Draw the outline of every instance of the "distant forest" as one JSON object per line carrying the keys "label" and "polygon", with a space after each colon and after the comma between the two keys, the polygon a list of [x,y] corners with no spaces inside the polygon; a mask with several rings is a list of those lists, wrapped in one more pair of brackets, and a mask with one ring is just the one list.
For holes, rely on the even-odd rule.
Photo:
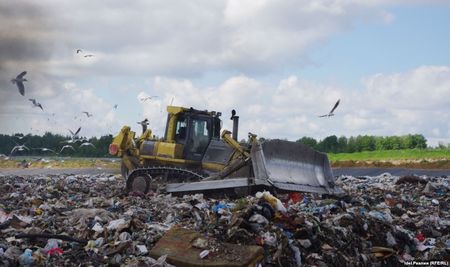
{"label": "distant forest", "polygon": [[22,151],[17,151],[12,155],[25,155],[48,156],[52,156],[56,154],[50,151],[42,151],[41,148],[46,148],[51,149],[58,153],[59,156],[93,157],[109,157],[108,151],[109,145],[112,141],[113,136],[109,135],[103,136],[99,138],[95,137],[88,139],[86,139],[96,147],[86,146],[81,147],[79,142],[75,144],[70,144],[76,150],[66,149],[60,153],[61,148],[65,145],[67,145],[66,141],[71,139],[71,137],[57,134],[53,134],[47,131],[43,136],[33,135],[29,134],[21,138],[14,136],[0,134],[0,154],[10,155],[13,148],[17,145],[24,145],[31,150],[30,151],[26,150]]}
{"label": "distant forest", "polygon": [[[79,143],[75,144],[71,144],[75,150],[66,149],[60,153],[61,148],[66,145],[65,141],[70,140],[70,136],[64,136],[47,132],[43,136],[33,135],[27,135],[20,139],[16,136],[4,135],[0,134],[0,154],[10,155],[12,148],[17,145],[26,145],[31,150],[17,151],[12,155],[23,155],[50,156],[56,154],[49,151],[43,151],[39,148],[46,148],[54,150],[58,155],[63,156],[96,157],[109,157],[108,150],[109,145],[112,141],[113,135],[100,136],[100,138],[94,137],[87,140],[96,147],[88,146],[81,147]],[[427,148],[427,141],[423,135],[419,134],[399,136],[389,136],[385,137],[379,136],[368,136],[368,135],[352,137],[348,138],[344,136],[338,137],[334,135],[325,138],[319,141],[311,137],[302,137],[296,141],[320,151],[330,153],[348,153],[364,151],[385,150],[410,149],[423,149]],[[262,137],[261,140],[266,140]]]}
{"label": "distant forest", "polygon": [[338,137],[334,135],[327,137],[320,141],[318,141],[310,137],[304,137],[296,141],[298,142],[307,145],[319,151],[330,153],[348,153],[365,151],[386,150],[411,149],[423,149],[427,148],[427,141],[423,135],[419,134],[407,134],[409,135],[397,136],[385,136],[387,137],[379,136],[360,135],[348,138],[344,136]]}

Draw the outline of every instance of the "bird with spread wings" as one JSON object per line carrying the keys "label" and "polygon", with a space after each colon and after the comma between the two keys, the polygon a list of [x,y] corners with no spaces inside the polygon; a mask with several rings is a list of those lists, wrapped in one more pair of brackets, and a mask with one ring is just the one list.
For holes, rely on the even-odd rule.
{"label": "bird with spread wings", "polygon": [[23,77],[28,73],[25,71],[24,71],[11,80],[12,83],[17,85],[19,92],[23,97],[25,93],[25,88],[23,82],[28,81],[28,80]]}
{"label": "bird with spread wings", "polygon": [[318,116],[319,117],[329,117],[334,116],[334,113],[333,113],[338,106],[340,102],[340,98],[335,104],[334,106],[328,114],[326,114]]}

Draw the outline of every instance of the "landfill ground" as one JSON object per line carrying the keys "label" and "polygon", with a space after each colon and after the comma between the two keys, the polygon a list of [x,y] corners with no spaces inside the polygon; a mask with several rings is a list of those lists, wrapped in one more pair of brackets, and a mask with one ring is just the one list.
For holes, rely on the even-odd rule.
{"label": "landfill ground", "polygon": [[421,265],[448,266],[450,259],[450,170],[436,170],[380,169],[335,169],[336,183],[347,193],[340,197],[321,196],[305,193],[260,193],[238,198],[223,196],[212,198],[205,194],[175,196],[153,192],[147,195],[125,191],[124,180],[115,169],[92,168],[88,169],[26,169],[0,169],[0,266],[236,266],[416,266]]}

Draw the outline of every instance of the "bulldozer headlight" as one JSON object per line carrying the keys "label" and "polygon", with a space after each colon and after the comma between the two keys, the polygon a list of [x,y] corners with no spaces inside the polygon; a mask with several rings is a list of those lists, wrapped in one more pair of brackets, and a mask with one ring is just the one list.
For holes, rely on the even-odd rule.
{"label": "bulldozer headlight", "polygon": [[109,147],[109,153],[112,155],[117,155],[119,149],[117,145],[115,144],[110,144]]}

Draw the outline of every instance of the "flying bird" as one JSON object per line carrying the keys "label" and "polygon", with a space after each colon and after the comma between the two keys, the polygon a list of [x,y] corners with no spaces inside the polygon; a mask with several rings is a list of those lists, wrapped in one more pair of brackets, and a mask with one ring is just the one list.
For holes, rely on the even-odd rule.
{"label": "flying bird", "polygon": [[70,149],[75,152],[75,148],[74,150],[73,146],[69,145],[66,145],[62,147],[59,153],[61,153],[66,149]]}
{"label": "flying bird", "polygon": [[115,109],[117,109],[118,108],[118,104],[116,104],[112,107]]}
{"label": "flying bird", "polygon": [[42,152],[48,152],[49,151],[53,153],[57,153],[53,150],[48,148],[42,147],[44,148],[33,148],[36,150],[40,150]]}
{"label": "flying bird", "polygon": [[78,136],[79,133],[81,129],[81,127],[80,127],[76,130],[78,131],[73,132],[72,130],[68,129],[71,135],[71,139],[62,141],[60,142],[63,143],[71,144],[84,141],[86,139],[80,139]]}
{"label": "flying bird", "polygon": [[70,144],[75,144],[79,142],[83,142],[79,139],[70,139],[68,140],[64,140],[59,143],[63,143]]}
{"label": "flying bird", "polygon": [[92,114],[86,111],[81,112],[87,115],[85,116],[89,117],[87,118],[94,116]]}
{"label": "flying bird", "polygon": [[12,83],[17,85],[19,92],[23,97],[25,93],[25,88],[23,82],[28,81],[28,80],[23,77],[28,73],[25,71],[24,71],[18,75],[17,76],[17,77],[11,80]]}
{"label": "flying bird", "polygon": [[91,144],[93,143],[87,142],[85,142],[81,144],[80,147],[86,146],[90,146],[94,148],[95,149],[96,148],[95,145]]}
{"label": "flying bird", "polygon": [[92,54],[88,54],[83,56],[86,58],[91,57],[92,57],[96,56]]}
{"label": "flying bird", "polygon": [[148,119],[147,118],[142,121],[141,122],[137,122],[138,124],[143,125],[149,125]]}
{"label": "flying bird", "polygon": [[27,136],[21,135],[16,135],[18,134],[14,135],[14,137],[19,139],[20,140],[21,140]]}
{"label": "flying bird", "polygon": [[77,49],[76,52],[77,54],[82,52],[82,50],[81,49]]}
{"label": "flying bird", "polygon": [[78,137],[78,135],[81,129],[81,127],[79,127],[74,133],[72,130],[68,129],[72,136],[72,139],[75,139],[73,138]]}
{"label": "flying bird", "polygon": [[29,99],[29,101],[31,101],[33,103],[34,107],[38,107],[42,109],[40,110],[43,110],[43,108],[41,104],[36,101],[36,99]]}
{"label": "flying bird", "polygon": [[334,116],[334,112],[333,114],[334,111],[338,106],[340,102],[340,98],[335,104],[334,106],[329,113],[324,115],[318,116],[319,117],[329,117]]}
{"label": "flying bird", "polygon": [[19,151],[30,150],[27,146],[23,145],[16,145],[16,147],[15,145],[11,151],[10,155],[12,155],[14,152]]}
{"label": "flying bird", "polygon": [[159,96],[146,96],[148,97],[144,97],[140,98],[141,103],[142,102],[146,102],[146,101],[157,97]]}

